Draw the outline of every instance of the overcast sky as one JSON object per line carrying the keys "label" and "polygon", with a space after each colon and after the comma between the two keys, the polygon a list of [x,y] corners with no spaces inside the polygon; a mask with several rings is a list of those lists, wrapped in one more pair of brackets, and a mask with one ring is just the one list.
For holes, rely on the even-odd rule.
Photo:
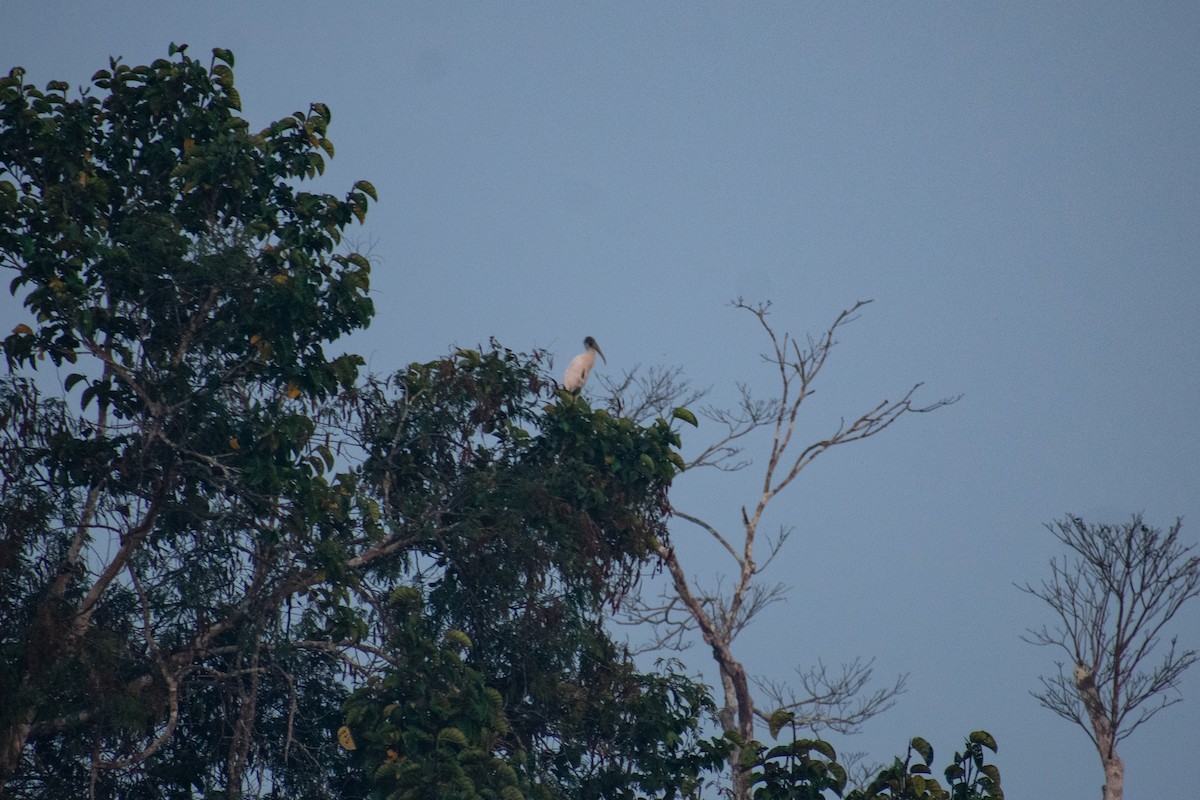
{"label": "overcast sky", "polygon": [[[1160,527],[1183,515],[1186,540],[1200,539],[1200,355],[1200,3],[604,3],[22,2],[3,0],[0,69],[22,64],[38,85],[57,78],[81,85],[114,54],[136,65],[164,56],[172,40],[203,58],[215,45],[233,50],[245,114],[256,127],[322,100],[332,108],[336,154],[321,187],[340,194],[364,177],[381,193],[358,237],[374,260],[375,325],[349,344],[381,372],[495,337],[512,349],[549,348],[560,369],[592,334],[608,354],[607,375],[640,363],[679,366],[718,403],[731,400],[738,380],[769,393],[772,373],[754,359],[765,343],[750,317],[727,307],[732,297],[772,301],[779,329],[816,334],[856,299],[875,300],[842,335],[800,434],[817,441],[847,417],[924,381],[919,399],[964,394],[960,403],[821,458],[772,508],[766,527],[795,526],[793,540],[767,576],[794,587],[737,645],[751,672],[784,680],[794,666],[874,656],[880,681],[909,672],[909,692],[860,736],[834,744],[889,759],[915,734],[932,741],[942,767],[967,732],[983,727],[998,738],[1004,786],[1010,798],[1094,800],[1103,780],[1098,758],[1083,732],[1040,708],[1029,692],[1057,654],[1022,643],[1020,633],[1051,618],[1013,584],[1042,579],[1057,548],[1041,525],[1068,512],[1116,523],[1139,511]],[[1163,712],[1123,745],[1129,798],[1193,797],[1200,750],[1200,668],[1183,680],[1184,702]],[[735,534],[739,505],[754,502],[754,468],[732,476],[685,476],[673,491],[676,504]],[[710,577],[727,568],[694,528],[677,527],[673,538],[689,573]],[[1200,646],[1200,609],[1194,605],[1174,630],[1192,647]],[[717,433],[711,423],[684,435],[690,449]],[[707,666],[700,646],[687,656],[694,669]]]}

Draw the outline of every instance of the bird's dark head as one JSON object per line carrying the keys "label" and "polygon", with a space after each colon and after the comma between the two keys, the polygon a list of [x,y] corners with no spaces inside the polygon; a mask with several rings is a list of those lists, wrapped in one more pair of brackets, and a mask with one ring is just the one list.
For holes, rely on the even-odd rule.
{"label": "bird's dark head", "polygon": [[584,345],[586,349],[593,350],[601,356],[605,363],[607,363],[606,358],[595,340],[592,336],[587,336],[584,340]]}

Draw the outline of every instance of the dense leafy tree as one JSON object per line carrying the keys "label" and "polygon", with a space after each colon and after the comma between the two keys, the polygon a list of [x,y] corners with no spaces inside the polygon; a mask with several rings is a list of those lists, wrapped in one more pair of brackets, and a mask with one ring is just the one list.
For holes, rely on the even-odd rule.
{"label": "dense leafy tree", "polygon": [[[362,419],[363,480],[380,499],[380,522],[410,542],[412,589],[423,593],[425,638],[441,663],[459,661],[446,652],[446,640],[462,648],[463,680],[481,674],[504,712],[503,735],[483,705],[474,710],[484,720],[450,726],[471,740],[469,731],[484,725],[495,746],[526,766],[529,789],[546,796],[611,796],[620,787],[664,788],[695,774],[700,765],[687,751],[707,705],[697,686],[674,675],[641,675],[604,631],[605,606],[619,601],[665,529],[666,488],[679,462],[677,435],[662,421],[643,427],[589,407],[583,400],[564,391],[545,404],[540,367],[503,350],[484,351],[461,350],[454,357],[416,366],[384,383],[368,382],[351,399]],[[397,654],[386,669],[384,683],[358,693],[392,709],[381,721],[369,709],[352,713],[352,732],[361,713],[369,735],[383,742],[415,724],[404,708],[410,679],[407,658]],[[394,576],[381,573],[371,594],[380,595]]]}
{"label": "dense leafy tree", "polygon": [[17,273],[12,283],[31,315],[3,340],[10,371],[31,374],[45,359],[67,370],[61,399],[44,395],[51,380],[14,377],[6,390],[3,491],[5,528],[3,668],[7,687],[0,711],[0,769],[26,782],[65,780],[77,763],[98,794],[119,783],[128,768],[152,758],[166,771],[202,761],[209,769],[179,779],[206,787],[220,751],[218,784],[237,792],[265,744],[253,735],[261,698],[278,691],[291,675],[275,655],[281,603],[337,565],[355,536],[356,494],[326,471],[332,457],[307,409],[353,384],[359,359],[326,356],[323,346],[371,318],[366,258],[334,252],[344,227],[363,215],[375,189],[362,181],[343,199],[300,191],[295,184],[323,170],[329,110],[317,104],[254,134],[240,115],[230,53],[217,50],[208,68],[174,47],[179,57],[136,68],[115,62],[92,78],[96,92],[69,99],[61,81],[38,90],[15,68],[0,84],[0,265]]}
{"label": "dense leafy tree", "polygon": [[[369,718],[364,698],[425,692],[423,703],[460,696],[443,720],[405,717],[401,728],[429,733],[436,744],[471,736],[484,761],[463,773],[484,788],[602,793],[637,780],[649,791],[679,777],[676,763],[703,710],[703,693],[685,680],[639,674],[603,631],[603,608],[620,599],[661,536],[677,438],[665,422],[641,427],[552,392],[537,360],[501,349],[463,351],[379,380],[358,381],[359,358],[325,354],[332,340],[369,322],[368,260],[339,246],[346,226],[363,216],[375,189],[360,180],[343,199],[299,188],[324,168],[330,112],[319,103],[253,134],[240,112],[230,53],[217,49],[207,67],[174,46],[170,57],[139,68],[114,62],[75,100],[60,81],[38,90],[16,69],[0,82],[0,261],[30,313],[3,341],[10,374],[0,391],[0,571],[0,776],[8,793],[113,796],[362,796],[372,781],[335,742],[334,731]],[[422,775],[441,775],[443,752],[412,740]]]}

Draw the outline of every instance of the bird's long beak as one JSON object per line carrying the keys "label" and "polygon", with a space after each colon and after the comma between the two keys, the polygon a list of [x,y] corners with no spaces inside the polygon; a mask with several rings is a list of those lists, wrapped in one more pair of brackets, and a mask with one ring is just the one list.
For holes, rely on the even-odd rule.
{"label": "bird's long beak", "polygon": [[605,364],[607,363],[606,358],[601,350],[598,345],[594,345],[594,348],[601,357]]}

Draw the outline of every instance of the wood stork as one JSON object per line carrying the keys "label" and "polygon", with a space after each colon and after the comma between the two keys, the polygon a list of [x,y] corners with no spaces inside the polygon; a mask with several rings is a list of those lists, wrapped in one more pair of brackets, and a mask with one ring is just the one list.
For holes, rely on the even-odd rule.
{"label": "wood stork", "polygon": [[580,391],[586,383],[595,361],[595,355],[599,354],[606,364],[606,358],[593,337],[589,336],[584,339],[585,351],[572,359],[565,371],[562,386],[569,391]]}

